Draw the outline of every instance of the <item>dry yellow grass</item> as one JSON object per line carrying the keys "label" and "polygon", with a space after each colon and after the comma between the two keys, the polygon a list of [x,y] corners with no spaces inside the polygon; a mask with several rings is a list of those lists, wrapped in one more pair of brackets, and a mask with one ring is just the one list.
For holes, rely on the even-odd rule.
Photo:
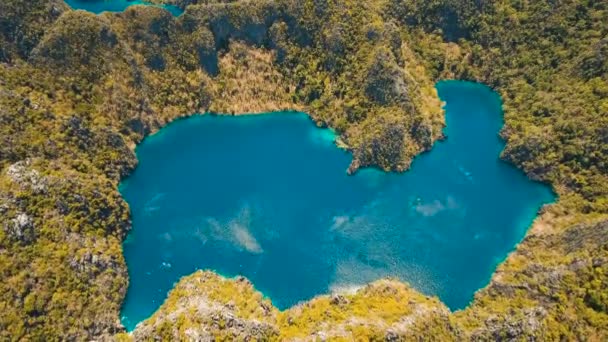
{"label": "dry yellow grass", "polygon": [[291,94],[295,91],[295,86],[289,83],[277,69],[274,64],[274,57],[272,53],[266,50],[248,47],[241,43],[233,42],[228,53],[220,57],[219,63],[221,72],[211,87],[212,96],[213,100],[210,107],[210,112],[230,114],[246,114],[275,111],[292,110],[303,110],[304,106],[294,103],[291,99]]}

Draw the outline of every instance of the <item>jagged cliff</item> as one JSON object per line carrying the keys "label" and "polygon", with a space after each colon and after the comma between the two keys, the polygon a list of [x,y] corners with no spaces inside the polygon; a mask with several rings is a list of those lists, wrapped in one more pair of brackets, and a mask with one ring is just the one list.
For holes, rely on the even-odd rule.
{"label": "jagged cliff", "polygon": [[402,283],[392,280],[380,280],[349,293],[337,293],[330,296],[321,296],[279,313],[245,278],[226,279],[212,273],[199,271],[181,279],[160,309],[149,319],[143,322],[130,334],[117,335],[120,340],[191,340],[240,339],[309,341],[324,340],[384,340],[393,341],[429,339],[443,341],[532,340],[549,341],[565,339],[599,341],[605,339],[605,316],[601,312],[605,294],[607,263],[608,221],[576,225],[561,232],[551,231],[546,222],[539,221],[517,251],[499,268],[490,285],[478,293],[472,305],[463,311],[452,313],[437,299],[424,296]]}
{"label": "jagged cliff", "polygon": [[449,310],[436,299],[421,295],[402,283],[392,280],[379,280],[353,292],[319,297],[283,312],[277,310],[244,278],[226,279],[209,272],[198,271],[192,275],[183,278],[170,294],[166,302],[151,318],[140,324],[131,335],[118,335],[117,339],[152,340],[244,340],[248,339],[261,340],[391,340],[414,339],[427,335],[443,341],[456,340],[462,333],[451,319]]}
{"label": "jagged cliff", "polygon": [[242,280],[226,280],[209,273],[197,273],[182,280],[157,314],[126,338],[145,339],[164,336],[282,339],[344,338],[471,340],[505,339],[572,340],[605,340],[608,329],[608,246],[607,236],[608,160],[608,72],[606,46],[608,11],[604,2],[570,1],[523,4],[519,2],[413,1],[193,1],[178,19],[161,8],[134,6],[122,13],[96,15],[70,9],[60,0],[5,0],[0,3],[0,319],[0,339],[109,339],[123,330],[117,316],[128,282],[121,244],[130,226],[128,208],[117,191],[118,182],[135,168],[134,145],[173,119],[198,112],[242,113],[286,109],[306,110],[318,124],[336,128],[354,156],[350,171],[372,164],[388,170],[406,170],[415,155],[429,148],[442,135],[443,117],[433,84],[438,78],[449,77],[484,81],[503,95],[506,125],[502,133],[508,142],[503,157],[526,171],[531,177],[550,182],[560,197],[559,203],[547,209],[517,249],[499,268],[490,285],[479,292],[470,308],[451,315],[439,301],[418,294],[396,281],[379,281],[353,294],[320,298],[280,313]]}

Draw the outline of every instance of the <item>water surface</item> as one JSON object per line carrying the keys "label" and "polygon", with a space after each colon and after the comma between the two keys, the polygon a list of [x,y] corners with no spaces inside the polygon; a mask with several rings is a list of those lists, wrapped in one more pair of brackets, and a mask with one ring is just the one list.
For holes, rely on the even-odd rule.
{"label": "water surface", "polygon": [[305,114],[283,113],[236,117],[203,115],[175,122],[144,141],[136,150],[140,163],[135,171],[121,186],[121,192],[132,209],[133,229],[123,247],[131,282],[122,311],[124,325],[129,329],[159,308],[175,281],[197,269],[212,269],[226,276],[244,275],[280,309],[336,289],[358,286],[385,276],[398,277],[424,293],[437,296],[452,309],[464,308],[472,299],[474,292],[487,284],[495,268],[523,237],[540,207],[555,199],[549,188],[526,178],[522,172],[498,159],[504,144],[497,134],[503,124],[500,97],[483,85],[448,80],[437,85],[440,97],[446,102],[447,140],[436,144],[432,151],[417,158],[408,172],[401,174],[384,173],[373,169],[363,170],[351,177],[345,174],[352,156],[334,146],[332,131],[316,128]]}
{"label": "water surface", "polygon": [[122,12],[128,7],[134,5],[138,5],[155,6],[167,9],[171,13],[175,16],[180,16],[183,12],[183,10],[173,5],[156,5],[140,0],[63,0],[72,8],[78,10],[83,10],[98,14],[104,12]]}

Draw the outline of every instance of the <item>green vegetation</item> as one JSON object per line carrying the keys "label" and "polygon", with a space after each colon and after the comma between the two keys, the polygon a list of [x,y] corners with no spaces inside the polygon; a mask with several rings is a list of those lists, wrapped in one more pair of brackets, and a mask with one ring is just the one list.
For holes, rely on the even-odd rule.
{"label": "green vegetation", "polygon": [[457,40],[461,49],[460,54],[466,61],[466,67],[456,70],[443,62],[449,59],[436,48],[421,47],[420,53],[429,56],[424,59],[439,72],[455,77],[481,81],[497,89],[503,97],[506,123],[502,133],[508,144],[502,157],[527,171],[530,177],[550,182],[562,196],[561,202],[570,209],[584,213],[608,213],[608,116],[608,23],[608,4],[601,1],[541,1],[529,2],[509,1],[498,3],[479,2],[475,5],[468,1],[453,0],[437,1],[408,1],[392,0],[388,15],[406,25],[423,28],[448,40]]}
{"label": "green vegetation", "polygon": [[[187,277],[171,291],[164,305],[163,310],[159,310],[133,333],[132,338],[136,340],[204,340],[208,339],[226,341],[251,339],[256,340],[266,340],[276,338],[277,333],[276,322],[277,311],[267,299],[263,299],[262,295],[254,290],[251,284],[245,278],[239,278],[228,280],[210,272],[197,271],[192,275]],[[119,337],[129,340],[131,336],[123,335]]]}
{"label": "green vegetation", "polygon": [[[0,339],[53,340],[105,339],[123,331],[117,315],[128,283],[121,245],[130,225],[128,208],[116,186],[137,164],[132,148],[146,136],[176,118],[198,112],[245,113],[292,108],[308,112],[318,124],[335,128],[354,157],[350,171],[372,164],[387,170],[406,171],[415,155],[430,148],[442,136],[443,116],[433,84],[437,79],[454,78],[481,81],[497,89],[504,99],[505,125],[501,134],[508,142],[502,158],[523,169],[530,177],[549,182],[560,196],[559,204],[546,208],[528,235],[466,310],[451,314],[435,299],[429,299],[396,282],[380,281],[354,294],[320,298],[279,313],[243,280],[235,281],[200,272],[181,281],[160,311],[131,336],[122,334],[120,338],[187,337],[203,328],[217,338],[284,339],[306,337],[356,339],[413,339],[431,335],[440,340],[469,339],[607,340],[608,324],[608,42],[608,3],[593,0],[472,2],[459,0],[297,1],[196,1],[177,19],[161,8],[134,6],[122,13],[97,15],[71,10],[60,0],[4,0],[0,2],[0,281]],[[172,1],[184,7],[189,0]]]}
{"label": "green vegetation", "polygon": [[448,309],[436,299],[423,296],[400,282],[388,280],[379,280],[351,294],[340,294],[319,297],[283,312],[279,312],[244,278],[226,279],[210,272],[197,271],[193,274],[183,278],[171,292],[163,306],[149,319],[140,324],[131,335],[121,334],[117,338],[127,340],[186,340],[190,339],[239,340],[249,339],[278,341],[307,338],[321,338],[346,341],[355,340],[363,341],[381,340],[386,336],[403,339],[411,339],[430,334],[443,341],[456,340],[460,333],[451,319]]}
{"label": "green vegetation", "polygon": [[306,303],[283,312],[279,316],[280,335],[278,340],[287,340],[314,336],[347,341],[352,340],[364,341],[375,340],[382,340],[386,338],[415,339],[427,335],[443,341],[455,340],[460,333],[451,320],[449,310],[435,298],[430,298],[417,293],[406,285],[397,281],[387,280],[380,280],[366,286],[352,294],[335,294],[331,296],[320,296]]}

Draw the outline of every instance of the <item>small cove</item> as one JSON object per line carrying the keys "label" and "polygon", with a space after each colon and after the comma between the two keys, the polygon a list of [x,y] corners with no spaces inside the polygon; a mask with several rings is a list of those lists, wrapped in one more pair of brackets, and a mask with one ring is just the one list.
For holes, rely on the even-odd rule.
{"label": "small cove", "polygon": [[145,1],[139,0],[110,0],[112,1],[104,0],[64,0],[72,9],[79,10],[83,10],[98,14],[105,12],[121,12],[125,10],[130,6],[136,5],[155,6],[166,9],[175,16],[180,16],[183,12],[183,10],[173,5],[155,5]]}
{"label": "small cove", "polygon": [[123,324],[130,330],[159,307],[176,281],[198,269],[211,269],[227,276],[244,275],[280,309],[334,290],[356,286],[387,276],[397,277],[424,293],[437,296],[453,310],[462,309],[472,300],[474,292],[486,285],[497,266],[522,238],[542,205],[554,201],[555,197],[549,187],[529,180],[521,171],[499,160],[504,143],[497,134],[503,124],[500,97],[484,85],[455,81],[444,81],[437,84],[439,95],[446,104],[446,141],[436,143],[431,151],[416,158],[410,170],[402,174],[386,173],[373,169],[362,170],[352,177],[345,174],[352,156],[335,147],[331,130],[316,128],[306,114],[300,113],[274,113],[238,117],[202,115],[174,122],[140,144],[136,151],[140,163],[132,175],[121,184],[120,190],[132,210],[133,229],[123,246],[131,283],[122,310]]}

